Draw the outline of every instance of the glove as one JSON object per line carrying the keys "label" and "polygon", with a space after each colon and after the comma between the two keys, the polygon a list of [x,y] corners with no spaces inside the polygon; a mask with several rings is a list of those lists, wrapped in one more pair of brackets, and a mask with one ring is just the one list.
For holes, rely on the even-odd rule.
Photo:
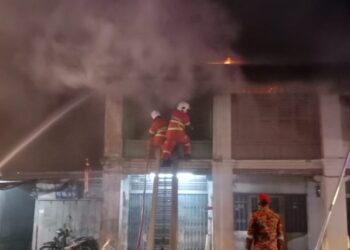
{"label": "glove", "polygon": [[191,134],[192,130],[193,132],[193,127],[194,126],[190,125],[186,127],[185,130],[186,134]]}

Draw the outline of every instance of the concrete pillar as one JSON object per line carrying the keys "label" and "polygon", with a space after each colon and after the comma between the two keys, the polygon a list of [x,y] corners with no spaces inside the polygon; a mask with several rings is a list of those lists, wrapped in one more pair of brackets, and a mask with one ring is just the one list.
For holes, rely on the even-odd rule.
{"label": "concrete pillar", "polygon": [[321,198],[317,192],[317,190],[319,190],[321,183],[317,182],[321,180],[321,176],[314,181],[308,181],[307,184],[307,211],[308,239],[308,249],[314,249],[316,245],[319,234],[322,226],[322,222],[320,218],[323,218],[322,213],[323,204]]}
{"label": "concrete pillar", "polygon": [[230,250],[234,249],[233,233],[234,231],[233,224],[234,220],[233,205],[233,190],[232,192],[233,178],[232,169],[229,167],[225,167],[220,164],[214,163],[212,172],[213,176],[213,237],[214,239],[213,250]]}
{"label": "concrete pillar", "polygon": [[122,219],[121,219],[123,199],[122,186],[122,177],[123,179],[122,170],[119,161],[122,156],[122,111],[123,109],[121,96],[115,97],[108,96],[106,99],[105,122],[105,146],[104,150],[105,160],[105,165],[103,169],[103,199],[101,220],[100,243],[100,247],[106,250],[121,250],[123,245],[122,238],[123,232],[121,232]]}
{"label": "concrete pillar", "polygon": [[213,160],[218,161],[231,160],[232,151],[231,148],[231,115],[232,117],[231,110],[231,94],[222,94],[214,96],[213,103]]}
{"label": "concrete pillar", "polygon": [[[343,183],[340,190],[336,203],[333,209],[332,215],[329,222],[325,237],[324,244],[324,250],[340,249],[348,249],[348,239],[347,224],[346,201],[345,184]],[[333,199],[335,191],[337,187],[339,176],[341,172],[343,165],[343,160],[329,160],[324,162],[324,176],[322,182],[322,196],[324,204],[324,219],[328,212],[329,207]]]}
{"label": "concrete pillar", "polygon": [[120,215],[122,200],[123,196],[121,190],[122,178],[122,174],[115,171],[108,171],[104,170],[103,177],[103,196],[102,213],[101,220],[100,243],[100,247],[105,246],[105,249],[117,250],[121,249],[120,246],[122,245],[118,237],[123,233],[119,231],[120,220]]}
{"label": "concrete pillar", "polygon": [[122,158],[122,141],[123,137],[122,136],[123,102],[121,96],[106,96],[105,115],[105,128],[104,153],[105,157]]}
{"label": "concrete pillar", "polygon": [[231,96],[228,94],[214,96],[213,107],[213,168],[212,172],[213,176],[213,250],[230,250],[234,249],[233,234],[234,217],[233,208],[233,178],[232,167],[229,163],[231,160]]}
{"label": "concrete pillar", "polygon": [[[322,136],[323,156],[323,174],[321,190],[323,202],[323,213],[322,222],[326,218],[330,205],[333,199],[334,195],[343,166],[346,153],[344,149],[341,128],[341,109],[338,95],[332,94],[320,95],[321,132]],[[347,220],[346,207],[345,184],[343,183],[333,210],[332,216],[329,222],[324,241],[323,248],[325,250],[338,249],[347,249],[348,245]]]}

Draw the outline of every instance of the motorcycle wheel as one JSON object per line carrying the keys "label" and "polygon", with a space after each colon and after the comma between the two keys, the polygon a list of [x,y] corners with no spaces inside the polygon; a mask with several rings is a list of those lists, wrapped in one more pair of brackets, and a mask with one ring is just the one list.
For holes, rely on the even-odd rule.
{"label": "motorcycle wheel", "polygon": [[59,250],[55,247],[51,246],[42,246],[42,247],[38,249],[40,250]]}

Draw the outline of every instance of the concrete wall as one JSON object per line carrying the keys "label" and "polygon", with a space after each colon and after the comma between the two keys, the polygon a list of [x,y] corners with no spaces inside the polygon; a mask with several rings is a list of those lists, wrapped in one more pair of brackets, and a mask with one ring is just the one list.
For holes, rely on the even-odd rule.
{"label": "concrete wall", "polygon": [[258,193],[263,192],[268,193],[289,194],[287,193],[300,194],[306,194],[307,189],[307,185],[306,178],[304,177],[280,176],[276,175],[277,176],[263,175],[242,175],[238,176],[235,176],[233,187],[233,192],[252,193]]}
{"label": "concrete wall", "polygon": [[74,200],[73,199],[67,200],[56,199],[55,192],[45,193],[39,195],[35,203],[35,207],[32,242],[32,250],[37,250],[44,242],[51,241],[56,234],[56,230],[60,228],[66,228],[71,230],[71,235],[75,237],[84,236],[92,236],[98,241],[100,235],[102,200],[101,189],[102,183],[98,181],[90,184],[89,191],[83,198]]}

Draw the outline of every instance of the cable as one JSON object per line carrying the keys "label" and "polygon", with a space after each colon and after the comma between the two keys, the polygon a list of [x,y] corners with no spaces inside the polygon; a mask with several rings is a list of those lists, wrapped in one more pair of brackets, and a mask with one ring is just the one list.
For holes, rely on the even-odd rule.
{"label": "cable", "polygon": [[136,246],[136,250],[140,250],[141,248],[141,240],[143,231],[144,223],[144,219],[145,203],[146,197],[147,179],[147,175],[149,170],[149,166],[151,154],[151,146],[148,147],[146,166],[146,171],[144,175],[144,185],[142,203],[141,216],[141,220],[140,224],[138,237]]}

